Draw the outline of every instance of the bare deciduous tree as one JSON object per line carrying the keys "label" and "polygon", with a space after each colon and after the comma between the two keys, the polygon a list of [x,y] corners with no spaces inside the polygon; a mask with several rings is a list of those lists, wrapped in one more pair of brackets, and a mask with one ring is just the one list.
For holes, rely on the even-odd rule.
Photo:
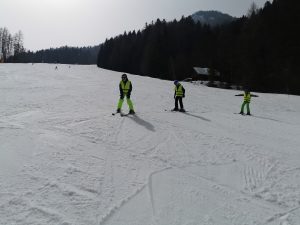
{"label": "bare deciduous tree", "polygon": [[23,33],[20,31],[13,36],[13,41],[14,55],[20,54],[20,53],[24,52],[23,41]]}
{"label": "bare deciduous tree", "polygon": [[6,27],[2,28],[0,28],[0,61],[6,62],[7,58],[14,55],[18,54],[25,51],[24,47],[23,46],[23,35],[21,31],[20,31],[13,36],[10,33]]}

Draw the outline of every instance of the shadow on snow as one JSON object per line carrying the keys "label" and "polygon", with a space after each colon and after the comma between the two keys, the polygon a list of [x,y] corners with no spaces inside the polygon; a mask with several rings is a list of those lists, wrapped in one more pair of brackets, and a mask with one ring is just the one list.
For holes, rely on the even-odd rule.
{"label": "shadow on snow", "polygon": [[129,116],[130,120],[131,119],[138,124],[153,132],[155,132],[155,130],[154,126],[150,123],[144,120],[136,115],[132,116]]}

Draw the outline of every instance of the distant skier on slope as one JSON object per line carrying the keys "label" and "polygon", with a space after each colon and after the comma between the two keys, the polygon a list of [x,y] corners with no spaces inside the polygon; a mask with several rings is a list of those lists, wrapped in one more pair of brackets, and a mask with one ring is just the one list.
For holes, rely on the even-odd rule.
{"label": "distant skier on slope", "polygon": [[130,97],[132,89],[132,84],[130,80],[129,81],[126,74],[123,74],[121,78],[123,79],[120,82],[119,87],[120,93],[120,97],[117,108],[117,113],[121,113],[121,110],[124,99],[124,97],[126,97],[128,106],[129,106],[129,114],[135,114],[132,101],[131,101]]}
{"label": "distant skier on slope", "polygon": [[251,97],[258,97],[258,95],[252,95],[248,89],[245,89],[244,92],[244,94],[239,94],[234,96],[244,96],[244,100],[242,104],[240,114],[244,115],[244,108],[246,105],[247,109],[247,115],[251,115],[250,111],[250,107],[249,104],[250,106]]}
{"label": "distant skier on slope", "polygon": [[[182,98],[186,97],[185,96],[185,91],[184,87],[180,84],[178,80],[175,80],[174,83],[175,87],[174,90],[175,108],[171,111],[176,111],[185,112],[184,106],[183,105]],[[180,105],[180,111],[178,108],[178,101]]]}

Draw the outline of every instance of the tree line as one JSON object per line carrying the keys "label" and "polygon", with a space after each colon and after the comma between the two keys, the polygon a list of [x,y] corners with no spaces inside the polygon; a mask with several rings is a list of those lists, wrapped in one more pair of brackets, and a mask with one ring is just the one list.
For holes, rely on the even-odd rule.
{"label": "tree line", "polygon": [[221,72],[221,81],[233,84],[238,84],[255,91],[300,94],[300,60],[299,53],[300,47],[299,43],[300,13],[300,4],[295,0],[273,0],[273,2],[266,2],[263,8],[258,9],[252,6],[247,15],[237,19],[229,24],[212,27],[196,22],[190,17],[183,17],[178,21],[165,22],[158,19],[155,23],[147,24],[143,30],[129,32],[107,40],[102,44],[98,54],[97,65],[103,68],[119,71],[172,80],[176,79],[180,80],[192,76],[194,66],[213,68]]}
{"label": "tree line", "polygon": [[12,35],[6,27],[2,28],[0,26],[0,62],[7,62],[7,59],[12,56],[17,55],[25,51],[23,44],[23,35],[21,31],[17,32],[16,34]]}
{"label": "tree line", "polygon": [[23,45],[23,33],[20,31],[13,35],[9,31],[7,28],[0,28],[0,62],[9,63],[53,63],[76,64],[96,64],[98,52],[99,52],[99,46],[79,47],[70,47],[66,46],[58,48],[52,48],[38,51],[34,52],[29,50],[27,52]]}
{"label": "tree line", "polygon": [[85,65],[92,64],[96,64],[97,57],[99,50],[99,46],[87,47],[75,47],[63,46],[65,47],[53,48],[47,49],[34,52],[30,51],[23,52],[14,56],[9,58],[8,62],[21,63],[53,63],[74,64],[81,64]]}

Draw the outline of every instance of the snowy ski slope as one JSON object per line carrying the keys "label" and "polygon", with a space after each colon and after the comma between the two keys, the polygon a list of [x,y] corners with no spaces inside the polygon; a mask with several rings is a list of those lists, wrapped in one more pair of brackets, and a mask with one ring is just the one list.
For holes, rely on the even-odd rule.
{"label": "snowy ski slope", "polygon": [[[241,109],[242,97],[233,96],[240,91],[216,89],[183,82],[186,91],[185,106],[187,114],[164,111],[173,108],[173,82],[146,77],[128,75],[133,84],[132,98],[137,115],[124,117],[112,116],[118,101],[118,89],[121,73],[99,69],[95,66],[61,65],[55,70],[55,65],[45,64],[0,64],[0,225],[193,225],[300,225],[300,96],[256,93],[260,98],[253,98],[251,105],[253,117],[233,114]],[[127,106],[125,101],[123,108],[127,113]]]}

